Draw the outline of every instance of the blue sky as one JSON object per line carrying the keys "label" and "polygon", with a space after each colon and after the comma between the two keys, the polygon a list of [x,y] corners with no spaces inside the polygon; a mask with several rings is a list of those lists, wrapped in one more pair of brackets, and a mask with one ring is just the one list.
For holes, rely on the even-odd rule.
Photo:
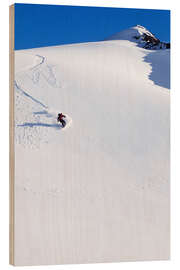
{"label": "blue sky", "polygon": [[138,24],[145,27],[154,34],[162,41],[169,42],[170,40],[170,11],[166,10],[135,9],[115,8],[91,7],[66,6],[46,5],[21,4],[15,4],[15,50],[39,47],[75,43],[98,41],[102,40],[115,33]]}

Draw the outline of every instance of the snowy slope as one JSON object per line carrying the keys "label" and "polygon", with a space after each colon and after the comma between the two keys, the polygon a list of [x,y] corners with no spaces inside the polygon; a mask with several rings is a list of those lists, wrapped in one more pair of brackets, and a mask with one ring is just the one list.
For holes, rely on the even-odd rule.
{"label": "snowy slope", "polygon": [[[15,264],[45,264],[74,263],[129,260],[164,259],[169,258],[169,89],[169,50],[150,51],[137,47],[135,43],[123,33],[122,39],[91,43],[77,44],[18,51],[15,52],[15,122],[16,160],[15,165],[16,189],[16,200],[15,205],[16,219]],[[58,111],[68,115],[68,128],[64,130],[58,125],[56,120]],[[155,60],[163,58],[163,65]]]}

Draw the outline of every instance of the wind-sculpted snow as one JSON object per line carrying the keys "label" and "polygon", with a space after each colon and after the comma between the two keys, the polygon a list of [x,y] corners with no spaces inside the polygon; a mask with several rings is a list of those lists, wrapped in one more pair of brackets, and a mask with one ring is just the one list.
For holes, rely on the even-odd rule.
{"label": "wind-sculpted snow", "polygon": [[[16,160],[15,164],[16,190],[16,200],[15,204],[16,220],[15,232],[18,246],[16,257],[16,262],[26,265],[39,263],[55,264],[77,262],[76,253],[80,254],[78,262],[101,262],[104,256],[106,261],[159,259],[168,258],[169,254],[169,106],[168,76],[169,71],[164,67],[169,53],[168,50],[149,51],[140,47],[128,40],[108,40],[108,41],[33,49],[15,52],[16,63],[15,86],[15,140]],[[59,112],[65,113],[68,124],[64,130],[58,125],[56,119]],[[29,229],[31,220],[35,229],[43,223],[43,228],[34,233]],[[54,254],[47,257],[47,261],[43,261],[45,254]]]}

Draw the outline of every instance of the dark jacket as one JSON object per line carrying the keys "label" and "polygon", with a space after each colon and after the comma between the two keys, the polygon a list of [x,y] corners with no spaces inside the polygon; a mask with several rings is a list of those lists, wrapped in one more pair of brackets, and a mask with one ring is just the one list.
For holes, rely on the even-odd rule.
{"label": "dark jacket", "polygon": [[59,114],[58,115],[57,121],[58,120],[60,123],[63,119],[63,118],[67,117],[61,113]]}

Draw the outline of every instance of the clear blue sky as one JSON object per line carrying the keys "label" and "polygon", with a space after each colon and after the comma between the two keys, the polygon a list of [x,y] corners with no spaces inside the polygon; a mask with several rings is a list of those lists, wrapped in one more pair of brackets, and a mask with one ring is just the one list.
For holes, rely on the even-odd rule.
{"label": "clear blue sky", "polygon": [[48,5],[20,4],[15,4],[15,50],[24,49],[37,47],[58,45],[65,44],[85,42],[98,41],[102,40],[115,33],[138,24],[145,27],[154,34],[162,41],[169,42],[170,40],[170,11],[166,10],[135,9],[115,8],[91,7],[64,6]]}

